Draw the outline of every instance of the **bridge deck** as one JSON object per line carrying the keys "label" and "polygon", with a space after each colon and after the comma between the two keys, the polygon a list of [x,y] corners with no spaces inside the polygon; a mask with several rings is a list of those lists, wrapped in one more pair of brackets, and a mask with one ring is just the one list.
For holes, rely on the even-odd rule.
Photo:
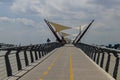
{"label": "bridge deck", "polygon": [[79,49],[75,47],[72,45],[65,45],[64,47],[58,48],[54,53],[50,53],[53,54],[46,59],[46,60],[41,63],[36,67],[20,78],[19,80],[114,80],[110,75],[105,72],[93,62]]}

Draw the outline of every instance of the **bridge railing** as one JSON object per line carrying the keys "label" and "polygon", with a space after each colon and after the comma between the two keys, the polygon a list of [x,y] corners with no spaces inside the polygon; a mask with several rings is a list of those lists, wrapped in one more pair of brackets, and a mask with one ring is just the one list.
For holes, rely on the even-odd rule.
{"label": "bridge railing", "polygon": [[95,62],[102,68],[112,76],[116,79],[119,80],[120,80],[120,51],[118,50],[106,48],[95,46],[90,45],[82,43],[79,43],[74,45],[76,46],[84,51],[86,54],[87,55]]}
{"label": "bridge railing", "polygon": [[58,47],[63,46],[63,44],[57,43],[48,43],[46,44],[39,44],[35,45],[23,46],[18,47],[4,48],[0,48],[0,80],[1,80],[6,77],[8,77],[14,75],[20,71],[21,70],[33,63],[37,60],[38,60],[47,54],[54,49]]}

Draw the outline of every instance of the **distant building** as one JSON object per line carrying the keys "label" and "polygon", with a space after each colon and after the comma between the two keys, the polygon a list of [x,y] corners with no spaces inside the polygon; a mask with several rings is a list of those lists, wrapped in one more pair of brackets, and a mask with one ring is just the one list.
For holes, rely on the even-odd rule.
{"label": "distant building", "polygon": [[14,47],[16,45],[10,44],[0,43],[0,48],[10,47]]}
{"label": "distant building", "polygon": [[116,44],[112,45],[113,44],[109,44],[109,45],[105,47],[109,48],[118,49],[120,50],[120,44]]}
{"label": "distant building", "polygon": [[120,44],[116,44],[112,47],[115,49],[120,49]]}

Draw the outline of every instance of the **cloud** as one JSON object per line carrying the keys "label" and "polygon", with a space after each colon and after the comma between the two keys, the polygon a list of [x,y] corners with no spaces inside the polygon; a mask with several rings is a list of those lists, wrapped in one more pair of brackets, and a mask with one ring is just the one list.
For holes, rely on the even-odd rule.
{"label": "cloud", "polygon": [[7,17],[0,17],[0,22],[11,22],[12,21],[13,23],[13,19],[11,19]]}
{"label": "cloud", "polygon": [[[13,12],[27,13],[33,13],[38,15],[42,15],[43,17],[43,12],[47,11],[49,10],[45,10],[46,8],[47,7],[43,5],[45,5],[44,1],[40,2],[39,0],[16,0],[11,7],[11,10],[15,11]],[[45,14],[45,13],[44,12],[44,14]]]}
{"label": "cloud", "polygon": [[0,0],[1,3],[11,3],[15,0]]}
{"label": "cloud", "polygon": [[[24,18],[14,18],[3,16],[5,17],[0,17],[0,38],[1,36],[0,42],[6,43],[17,44],[21,43],[22,45],[35,44],[45,43],[48,37],[53,41],[54,41],[54,38],[51,32],[49,30],[48,32],[47,26],[46,28],[43,24],[35,22],[35,21],[30,19]],[[31,27],[32,25],[32,29]]]}
{"label": "cloud", "polygon": [[38,27],[41,25],[36,22],[30,19],[24,18],[16,18],[4,17],[0,17],[0,22],[5,22],[18,23],[22,24],[27,26]]}
{"label": "cloud", "polygon": [[[41,0],[43,1],[39,0],[15,0],[12,5],[11,8],[12,11],[17,13],[19,14],[23,13],[24,14],[33,15],[37,16],[41,18],[47,18],[56,20],[60,19],[63,20],[67,20],[71,21],[72,20],[76,21],[81,20],[81,21],[84,20],[89,20],[90,18],[101,19],[101,20],[103,19],[110,20],[108,19],[118,18],[120,16],[119,12],[120,14],[120,1],[118,0],[99,0],[101,1],[97,0],[81,0],[83,1],[76,0],[72,1],[74,0],[58,0],[60,1],[56,0],[49,1],[47,0]],[[109,8],[107,7],[110,6]]]}
{"label": "cloud", "polygon": [[[67,25],[73,27],[85,24],[90,22],[92,20],[90,19],[95,19],[95,21],[92,26],[92,27],[89,32],[89,33],[91,33],[87,35],[91,37],[86,37],[89,43],[91,41],[98,43],[97,42],[103,41],[104,44],[108,39],[108,41],[111,40],[109,35],[115,34],[114,39],[119,37],[115,36],[118,34],[118,30],[120,30],[120,26],[119,28],[120,22],[120,1],[118,0],[73,0],[51,0],[53,1],[45,0],[14,0],[12,4],[11,6],[10,4],[10,9],[14,16],[15,15],[24,17],[22,18],[16,18],[4,17],[0,19],[0,21],[7,22],[18,23],[23,24],[27,26],[46,26],[43,24],[39,24],[34,20],[42,21],[44,17],[51,21],[57,22],[61,24]],[[30,19],[25,18],[25,17],[29,17]],[[107,36],[110,38],[105,38]],[[72,35],[72,31],[70,31],[71,33]],[[5,0],[7,1],[9,0]]]}
{"label": "cloud", "polygon": [[51,17],[54,18],[58,17],[61,18],[65,19],[69,19],[69,16],[71,19],[71,17],[75,19],[76,17],[77,19],[79,15],[80,16],[83,18],[85,17],[85,13],[81,10],[83,10],[82,7],[83,9],[85,4],[86,6],[86,7],[90,5],[87,4],[87,0],[81,1],[79,4],[79,0],[74,0],[74,2],[71,0],[70,1],[64,0],[58,0],[60,1],[55,0],[51,1],[45,0],[42,1],[38,0],[16,0],[11,7],[11,10],[17,13],[26,13],[30,14],[31,13],[33,15],[38,15],[36,16],[51,18]]}
{"label": "cloud", "polygon": [[111,8],[115,6],[118,6],[120,3],[120,1],[118,0],[93,0],[89,1],[89,2],[95,5],[100,5],[107,8]]}

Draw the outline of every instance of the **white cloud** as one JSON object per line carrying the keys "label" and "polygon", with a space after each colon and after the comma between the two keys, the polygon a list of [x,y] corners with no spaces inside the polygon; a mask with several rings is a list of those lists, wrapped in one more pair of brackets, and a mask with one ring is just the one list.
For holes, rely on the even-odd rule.
{"label": "white cloud", "polygon": [[7,17],[0,17],[0,22],[13,22],[14,20],[15,19],[11,19]]}
{"label": "white cloud", "polygon": [[4,17],[0,17],[0,22],[9,22],[16,23],[16,22],[27,26],[38,27],[41,25],[39,24],[34,21],[30,19],[24,18],[16,18]]}
{"label": "white cloud", "polygon": [[[44,1],[38,0],[16,0],[11,7],[11,11],[12,10],[15,12],[20,13],[18,12],[23,13],[28,13],[26,14],[35,13],[32,15],[37,15],[41,17],[49,17],[47,18],[52,17],[56,17],[61,16],[59,17],[63,18],[67,17],[65,18],[73,17],[77,18],[77,16],[85,17],[84,13],[85,15],[85,13],[80,10],[76,11],[78,12],[77,14],[75,11],[71,11],[76,8],[79,9],[81,9],[78,7],[84,8],[89,6],[90,9],[90,5],[88,4],[87,3],[88,0],[81,0],[83,1],[76,0],[72,1],[74,0],[67,1],[69,0],[58,0],[60,1],[56,0],[51,0],[53,1],[45,0]],[[73,16],[70,16],[71,15]]]}
{"label": "white cloud", "polygon": [[[20,12],[20,13],[32,13],[32,12],[35,13],[35,15],[40,15],[43,16],[46,15],[47,12],[49,10],[46,8],[47,6],[45,6],[44,1],[42,2],[38,0],[16,0],[11,7],[12,10],[15,12],[19,13]],[[34,15],[34,14],[33,15]]]}
{"label": "white cloud", "polygon": [[32,20],[24,18],[16,18],[15,20],[16,22],[23,23],[25,25],[30,25],[35,26],[36,24],[37,23]]}
{"label": "white cloud", "polygon": [[[41,24],[40,24],[36,22],[33,20],[25,18],[16,18],[4,17],[0,17],[0,27],[1,25],[0,30],[0,38],[1,36],[0,42],[7,43],[15,44],[22,43],[23,45],[34,44],[39,44],[44,42],[45,43],[48,37],[53,41],[54,41],[54,37],[51,35],[53,34],[49,32],[51,31],[47,31],[49,30],[45,28],[48,28],[43,26],[45,25]],[[29,28],[29,26],[32,26],[32,28]]]}
{"label": "white cloud", "polygon": [[[95,19],[95,21],[92,26],[93,26],[91,31],[94,31],[89,34],[90,37],[87,40],[91,39],[90,38],[95,40],[95,41],[99,40],[97,41],[101,40],[101,37],[98,36],[104,36],[103,33],[105,33],[105,34],[114,32],[114,35],[116,32],[112,30],[119,30],[120,20],[120,5],[119,0],[113,0],[115,1],[109,0],[51,0],[53,1],[47,0],[15,0],[10,8],[11,8],[12,11],[22,16],[23,15],[25,14],[29,16],[34,15],[35,17],[39,17],[40,19],[47,18],[50,20],[51,20],[55,21],[59,23],[59,22],[67,24],[69,24],[69,26],[79,26],[79,25],[88,23],[92,20],[90,19]],[[36,25],[36,22],[32,21],[34,20],[29,20],[25,18],[21,18],[13,19],[12,20],[8,18],[3,18],[2,20],[6,21],[4,20],[15,22],[13,21],[21,23],[25,25],[32,25],[32,26]],[[94,33],[94,36],[92,36],[93,35]],[[91,33],[92,35],[90,35]],[[115,35],[114,37],[116,37]]]}

